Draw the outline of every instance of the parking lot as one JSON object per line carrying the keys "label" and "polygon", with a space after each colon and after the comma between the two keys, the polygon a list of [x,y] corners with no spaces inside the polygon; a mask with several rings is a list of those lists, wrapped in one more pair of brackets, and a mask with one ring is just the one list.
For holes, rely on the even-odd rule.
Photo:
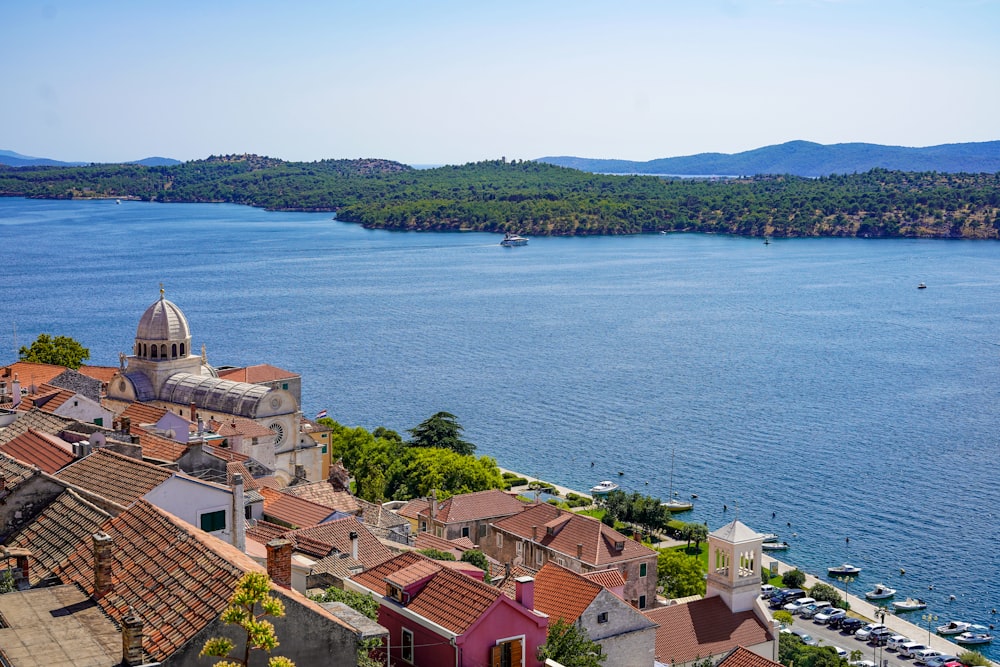
{"label": "parking lot", "polygon": [[[887,650],[884,646],[877,647],[855,638],[853,634],[843,634],[822,624],[816,623],[811,619],[802,619],[795,615],[792,630],[806,633],[816,640],[820,646],[833,646],[842,648],[846,651],[849,660],[851,652],[856,650],[861,651],[861,659],[871,661],[878,665],[888,665],[888,667],[914,667],[913,660],[899,655],[895,652]],[[922,633],[917,636],[909,635],[912,640],[926,643],[927,638],[926,633]]]}

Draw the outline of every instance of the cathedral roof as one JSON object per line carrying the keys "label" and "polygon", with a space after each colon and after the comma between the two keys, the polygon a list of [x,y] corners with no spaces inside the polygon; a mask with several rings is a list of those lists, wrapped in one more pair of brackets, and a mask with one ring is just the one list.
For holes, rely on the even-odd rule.
{"label": "cathedral roof", "polygon": [[161,290],[160,298],[150,306],[143,314],[139,322],[136,335],[137,340],[156,341],[185,340],[191,337],[189,326],[185,316],[178,306],[164,298]]}
{"label": "cathedral roof", "polygon": [[165,381],[160,391],[159,400],[184,405],[194,403],[200,408],[204,408],[208,410],[247,417],[252,419],[257,417],[258,407],[265,395],[272,391],[269,387],[225,380],[214,377],[187,373],[175,373]]}

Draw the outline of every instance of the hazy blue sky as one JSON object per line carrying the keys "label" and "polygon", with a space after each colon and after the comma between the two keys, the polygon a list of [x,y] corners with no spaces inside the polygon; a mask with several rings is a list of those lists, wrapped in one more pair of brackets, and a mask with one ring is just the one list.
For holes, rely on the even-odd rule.
{"label": "hazy blue sky", "polygon": [[520,1],[206,1],[5,0],[0,4],[1,88],[0,149],[65,160],[122,161],[157,155],[189,160],[214,154],[251,152],[292,160],[379,157],[410,163],[460,163],[493,157],[524,158],[564,155],[642,160],[712,151],[731,153],[794,139],[833,143],[857,141],[912,146],[1000,139],[1000,0],[856,0]]}

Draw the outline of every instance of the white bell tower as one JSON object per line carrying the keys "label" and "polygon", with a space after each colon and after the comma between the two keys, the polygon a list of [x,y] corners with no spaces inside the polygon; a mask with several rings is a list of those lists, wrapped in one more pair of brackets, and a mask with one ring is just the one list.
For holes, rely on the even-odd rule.
{"label": "white bell tower", "polygon": [[763,536],[752,530],[737,519],[713,532],[708,537],[709,558],[706,597],[721,596],[733,613],[751,610],[760,592],[761,578]]}

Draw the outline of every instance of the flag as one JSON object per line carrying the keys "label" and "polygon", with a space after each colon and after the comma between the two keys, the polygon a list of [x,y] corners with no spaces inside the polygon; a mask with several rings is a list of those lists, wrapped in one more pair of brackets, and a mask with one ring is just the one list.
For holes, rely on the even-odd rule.
{"label": "flag", "polygon": [[323,409],[317,413],[316,418],[317,419],[323,418],[327,417],[327,413],[328,414],[326,409]]}

